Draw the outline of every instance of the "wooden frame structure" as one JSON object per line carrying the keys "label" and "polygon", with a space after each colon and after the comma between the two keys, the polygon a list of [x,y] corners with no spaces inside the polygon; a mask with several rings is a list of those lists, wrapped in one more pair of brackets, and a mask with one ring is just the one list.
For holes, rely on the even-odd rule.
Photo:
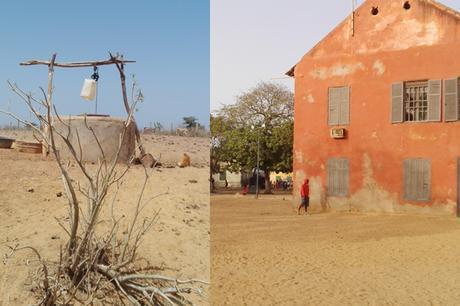
{"label": "wooden frame structure", "polygon": [[[52,107],[52,98],[54,70],[54,67],[67,68],[73,68],[94,67],[106,65],[115,65],[119,72],[122,90],[123,100],[125,109],[128,115],[132,114],[132,111],[128,101],[126,86],[126,77],[124,71],[124,65],[130,63],[134,63],[137,61],[129,60],[125,60],[122,55],[116,54],[115,56],[109,52],[109,59],[105,60],[93,61],[80,62],[60,63],[56,62],[57,53],[54,53],[49,61],[37,60],[31,60],[19,63],[21,66],[44,65],[48,66],[48,78],[47,99]],[[135,134],[141,158],[145,154],[145,150],[142,144],[138,127],[133,116],[133,121],[135,129]]]}

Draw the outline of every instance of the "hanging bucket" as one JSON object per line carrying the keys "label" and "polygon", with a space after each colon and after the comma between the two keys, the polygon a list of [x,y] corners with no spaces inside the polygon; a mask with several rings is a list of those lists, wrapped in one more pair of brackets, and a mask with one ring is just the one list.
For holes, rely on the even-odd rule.
{"label": "hanging bucket", "polygon": [[96,81],[92,79],[85,79],[84,82],[81,92],[80,96],[84,99],[88,101],[94,100],[94,99],[96,95],[97,86],[96,85]]}

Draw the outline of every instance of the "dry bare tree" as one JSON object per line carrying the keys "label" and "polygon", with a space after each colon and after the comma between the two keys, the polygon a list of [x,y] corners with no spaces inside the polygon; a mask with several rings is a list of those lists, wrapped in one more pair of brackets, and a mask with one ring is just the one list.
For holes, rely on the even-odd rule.
{"label": "dry bare tree", "polygon": [[[132,218],[127,222],[121,222],[123,217],[116,216],[114,207],[121,184],[132,163],[121,165],[117,163],[123,141],[127,134],[128,128],[133,121],[132,111],[127,116],[119,141],[117,153],[111,158],[107,157],[93,128],[85,121],[86,128],[90,130],[99,149],[101,157],[96,166],[87,165],[82,159],[80,140],[78,131],[62,118],[52,103],[53,88],[51,83],[47,92],[41,88],[43,98],[38,98],[22,90],[15,84],[8,82],[10,89],[19,96],[39,122],[39,126],[21,118],[8,111],[0,111],[14,118],[33,129],[53,155],[61,174],[68,206],[68,225],[56,219],[68,237],[67,242],[61,250],[58,262],[53,264],[42,259],[38,250],[31,246],[10,246],[11,250],[7,257],[22,249],[29,249],[36,255],[41,264],[39,279],[35,280],[41,296],[40,305],[65,305],[78,301],[85,304],[89,304],[96,300],[115,298],[120,299],[115,304],[130,302],[135,305],[192,305],[185,295],[192,292],[201,293],[199,284],[208,284],[204,281],[195,279],[182,280],[157,274],[151,269],[143,270],[136,263],[137,254],[142,238],[158,219],[158,211],[152,218],[142,218],[141,213],[145,207],[154,198],[145,198],[144,193],[149,177],[149,170],[144,168],[145,177],[136,201]],[[98,226],[103,207],[111,210],[111,225],[105,230]],[[76,165],[84,179],[80,182],[72,177],[70,170],[72,164]],[[133,110],[143,95],[134,93],[129,109]],[[71,161],[62,159],[60,149],[65,149],[71,152]],[[71,142],[72,133],[78,141],[78,147]],[[65,148],[59,148],[56,143],[58,139],[65,144]],[[56,121],[66,128],[56,129]],[[41,114],[40,109],[46,110]]]}

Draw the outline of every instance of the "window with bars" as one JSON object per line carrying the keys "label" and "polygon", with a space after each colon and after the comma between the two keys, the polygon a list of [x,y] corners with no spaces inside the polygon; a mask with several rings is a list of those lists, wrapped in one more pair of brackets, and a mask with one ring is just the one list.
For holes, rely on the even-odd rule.
{"label": "window with bars", "polygon": [[344,197],[348,196],[349,192],[349,162],[347,158],[332,158],[328,160],[327,169],[327,194],[330,196]]}
{"label": "window with bars", "polygon": [[420,81],[418,82],[408,82],[404,83],[404,121],[428,121],[428,81]]}
{"label": "window with bars", "polygon": [[[429,80],[425,81],[411,81],[400,83],[396,83],[392,84],[392,108],[391,117],[393,123],[410,122],[414,122],[441,121],[441,80]],[[455,92],[455,98],[457,97],[456,90]],[[457,113],[457,108],[455,108],[455,113]]]}

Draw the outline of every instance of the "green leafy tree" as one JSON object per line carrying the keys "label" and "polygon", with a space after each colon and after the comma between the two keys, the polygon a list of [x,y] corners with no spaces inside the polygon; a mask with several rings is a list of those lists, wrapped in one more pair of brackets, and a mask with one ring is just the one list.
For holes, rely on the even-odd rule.
{"label": "green leafy tree", "polygon": [[[283,172],[292,172],[293,98],[293,93],[284,86],[271,83],[260,83],[254,88],[237,97],[237,102],[232,105],[224,106],[211,120],[211,133],[214,143],[212,147],[211,158],[216,165],[212,171],[218,171],[217,167],[223,167],[233,172],[250,171],[257,166],[257,143],[259,142],[260,161],[259,166],[266,174],[268,180],[270,171]],[[266,192],[270,192],[270,184],[267,184]]]}

